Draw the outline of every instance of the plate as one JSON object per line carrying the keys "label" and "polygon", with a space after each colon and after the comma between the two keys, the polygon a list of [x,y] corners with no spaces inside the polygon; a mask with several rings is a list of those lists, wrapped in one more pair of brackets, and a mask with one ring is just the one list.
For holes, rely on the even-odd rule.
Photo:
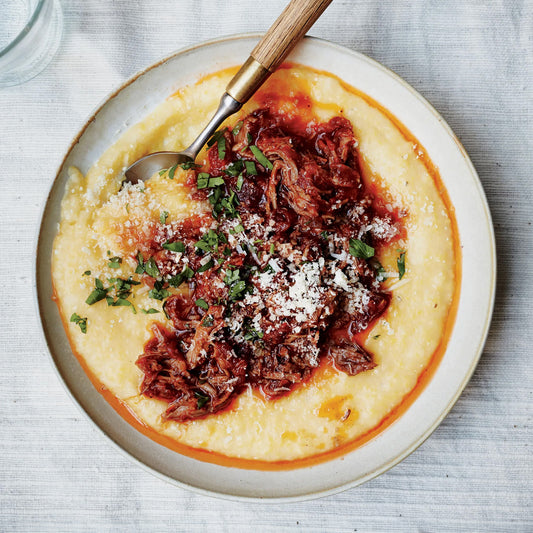
{"label": "plate", "polygon": [[234,499],[301,500],[328,495],[360,484],[391,468],[418,447],[439,424],[451,408],[468,382],[482,351],[491,318],[495,289],[495,247],[492,223],[486,200],[476,172],[461,144],[439,114],[411,87],[391,71],[367,57],[329,42],[313,38],[305,38],[289,56],[292,61],[330,72],[369,96],[394,115],[420,142],[439,172],[455,210],[462,253],[462,283],[455,325],[443,358],[431,380],[413,403],[399,419],[366,444],[345,455],[324,463],[288,471],[245,470],[203,462],[179,454],[156,443],[137,431],[122,418],[93,386],[72,352],[54,301],[51,280],[51,251],[60,218],[60,206],[67,178],[67,167],[75,164],[84,174],[94,161],[128,128],[180,87],[193,83],[205,74],[243,63],[259,39],[259,35],[238,35],[207,42],[181,50],[134,76],[113,93],[95,110],[67,150],[44,207],[36,251],[36,298],[46,342],[60,377],[73,399],[101,431],[132,459],[153,473],[173,483],[201,493]]}

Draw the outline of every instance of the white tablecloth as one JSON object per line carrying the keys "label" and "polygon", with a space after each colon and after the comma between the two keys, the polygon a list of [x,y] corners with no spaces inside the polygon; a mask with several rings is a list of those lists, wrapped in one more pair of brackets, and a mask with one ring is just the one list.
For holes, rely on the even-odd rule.
{"label": "white tablecloth", "polygon": [[56,376],[42,342],[32,294],[33,245],[42,205],[63,152],[89,113],[111,89],[137,71],[178,48],[210,38],[245,31],[264,31],[283,7],[285,0],[184,0],[86,1],[64,0],[64,35],[58,55],[42,74],[22,86],[0,90],[0,216],[2,303],[0,323],[2,348],[0,376],[0,531],[272,531],[340,532],[357,531],[533,531],[531,430],[533,327],[531,321],[533,246],[533,2],[529,0],[410,0],[335,0],[310,33],[367,54],[394,70],[432,102],[462,140],[479,173],[493,213],[498,246],[499,278],[494,318],[488,342],[476,373],[449,416],[422,447],[391,471],[358,488],[316,501],[278,505],[229,502],[196,495],[160,481],[123,457],[73,405]]}

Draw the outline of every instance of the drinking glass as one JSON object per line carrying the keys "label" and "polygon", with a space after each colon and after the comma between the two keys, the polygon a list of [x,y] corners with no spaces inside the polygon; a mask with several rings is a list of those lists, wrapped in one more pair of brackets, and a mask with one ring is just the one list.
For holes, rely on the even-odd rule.
{"label": "drinking glass", "polygon": [[58,0],[0,0],[0,87],[6,87],[20,84],[32,78],[42,71],[49,63],[58,49],[62,32],[62,11]]}

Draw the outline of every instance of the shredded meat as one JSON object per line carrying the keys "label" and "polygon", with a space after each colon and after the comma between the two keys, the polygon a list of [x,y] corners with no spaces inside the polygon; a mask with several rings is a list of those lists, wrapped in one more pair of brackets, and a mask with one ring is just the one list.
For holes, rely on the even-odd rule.
{"label": "shredded meat", "polygon": [[[163,307],[172,327],[152,326],[153,335],[136,363],[144,375],[140,393],[168,402],[165,418],[184,422],[223,410],[248,386],[256,387],[268,400],[285,394],[307,379],[325,357],[339,370],[354,375],[377,366],[356,337],[384,313],[391,299],[378,282],[376,265],[351,252],[350,238],[373,248],[396,238],[400,225],[388,213],[378,213],[373,196],[364,188],[355,139],[350,122],[341,116],[324,123],[306,125],[295,131],[281,113],[261,108],[243,119],[239,131],[223,130],[208,151],[208,163],[201,171],[223,179],[223,185],[207,185],[194,191],[196,197],[208,200],[214,215],[162,226],[148,247],[162,277],[146,281],[152,287],[179,287],[187,289],[167,297]],[[180,243],[180,252],[169,251],[168,243]]]}

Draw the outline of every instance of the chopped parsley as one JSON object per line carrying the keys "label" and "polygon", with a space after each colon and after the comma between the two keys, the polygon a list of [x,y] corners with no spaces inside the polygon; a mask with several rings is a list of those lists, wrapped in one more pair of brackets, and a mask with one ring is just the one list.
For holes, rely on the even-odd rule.
{"label": "chopped parsley", "polygon": [[179,166],[184,170],[188,170],[194,168],[199,168],[200,166],[193,161],[191,160],[192,161],[187,161],[178,165]]}
{"label": "chopped parsley", "polygon": [[195,301],[195,305],[205,310],[207,310],[209,309],[209,305],[204,299],[200,298]]}
{"label": "chopped parsley", "polygon": [[77,313],[73,313],[70,318],[70,322],[72,322],[78,325],[82,333],[86,334],[87,330],[87,317],[81,318]]}
{"label": "chopped parsley", "polygon": [[240,272],[239,268],[234,270],[228,269],[224,278],[224,283],[229,286],[236,282],[240,280]]}
{"label": "chopped parsley", "polygon": [[136,268],[135,273],[139,274],[143,274],[144,272],[144,261],[142,253],[139,251],[137,254],[137,263],[138,263]]}
{"label": "chopped parsley", "polygon": [[383,266],[382,265],[378,265],[380,266],[376,269],[376,278],[378,282],[382,282],[386,280],[388,276],[387,277],[386,272]]}
{"label": "chopped parsley", "polygon": [[213,259],[209,259],[209,261],[203,265],[199,268],[198,268],[197,272],[200,273],[204,272],[208,270],[213,267],[215,263],[214,263]]}
{"label": "chopped parsley", "polygon": [[91,271],[90,270],[86,270],[82,275],[84,276],[88,276],[91,275]]}
{"label": "chopped parsley", "polygon": [[134,314],[136,314],[136,310],[133,304],[128,300],[124,298],[120,298],[120,297],[115,300],[111,296],[107,296],[106,299],[108,306],[125,306],[132,307],[132,310]]}
{"label": "chopped parsley", "polygon": [[90,293],[85,302],[89,305],[92,305],[106,298],[109,289],[105,289],[101,281],[97,277],[95,280],[95,289]]}
{"label": "chopped parsley", "polygon": [[242,172],[238,177],[236,183],[236,189],[239,191],[241,191],[244,183],[244,178]]}
{"label": "chopped parsley", "polygon": [[148,308],[150,309],[141,309],[141,312],[144,314],[155,314],[160,312],[159,310],[152,308]]}
{"label": "chopped parsley", "polygon": [[405,273],[405,258],[406,252],[402,250],[399,250],[400,254],[400,255],[397,260],[397,264],[399,276],[400,281],[401,280]]}
{"label": "chopped parsley", "polygon": [[220,137],[222,137],[227,130],[227,128],[223,128],[221,129],[216,131],[212,136],[207,142],[207,146],[210,147],[217,143]]}
{"label": "chopped parsley", "polygon": [[378,282],[382,282],[386,280],[388,276],[387,276],[385,268],[384,268],[378,260],[374,257],[369,261],[369,264],[374,270],[376,274],[376,279]]}
{"label": "chopped parsley", "polygon": [[175,173],[178,165],[176,164],[169,169],[168,174],[169,179],[174,179]]}
{"label": "chopped parsley", "polygon": [[204,327],[212,327],[214,323],[214,319],[212,315],[207,315],[201,324]]}
{"label": "chopped parsley", "polygon": [[224,213],[227,218],[234,218],[238,216],[238,213],[236,207],[238,204],[238,199],[234,191],[232,191],[228,198],[222,198],[220,204],[224,210]]}
{"label": "chopped parsley", "polygon": [[257,175],[258,174],[256,166],[254,162],[252,161],[246,161],[244,162],[246,169],[246,173],[251,176],[253,175]]}
{"label": "chopped parsley", "polygon": [[[107,291],[106,300],[108,306],[124,306],[131,307],[134,314],[136,314],[135,306],[127,299],[132,295],[132,286],[141,284],[137,281],[136,281],[129,277],[128,279],[116,278],[111,278],[108,280],[111,285],[105,290]],[[114,289],[114,297],[109,293]]]}
{"label": "chopped parsley", "polygon": [[245,334],[244,335],[244,340],[248,341],[252,341],[252,342],[263,338],[264,334],[264,332],[257,330],[253,328],[248,328]]}
{"label": "chopped parsley", "polygon": [[210,229],[203,235],[199,241],[194,244],[195,247],[206,252],[213,252],[218,251],[219,241],[223,242],[227,242],[226,237],[221,233],[217,233],[214,229]]}
{"label": "chopped parsley", "polygon": [[254,145],[250,145],[250,149],[257,160],[262,166],[270,170],[274,169],[273,168],[273,165],[258,147]]}
{"label": "chopped parsley", "polygon": [[162,245],[163,248],[170,251],[178,253],[183,253],[185,250],[185,246],[183,242],[179,241],[171,242],[168,241]]}
{"label": "chopped parsley", "polygon": [[206,404],[209,400],[209,397],[200,392],[196,391],[194,392],[195,396],[197,399],[197,407],[198,409],[202,409]]}
{"label": "chopped parsley", "polygon": [[235,300],[239,299],[244,296],[244,294],[247,289],[246,282],[243,280],[239,280],[230,287],[229,293],[228,295],[230,300]]}
{"label": "chopped parsley", "polygon": [[367,259],[373,257],[375,252],[374,248],[366,244],[358,239],[349,239],[349,250],[350,254],[358,258]]}
{"label": "chopped parsley", "polygon": [[168,290],[164,288],[163,287],[164,283],[161,281],[156,281],[154,284],[154,288],[149,291],[149,296],[154,299],[159,300],[163,300],[169,296],[170,294]]}
{"label": "chopped parsley", "polygon": [[221,177],[211,177],[208,173],[202,172],[197,175],[197,188],[200,189],[209,188],[213,188],[224,184],[224,179]]}
{"label": "chopped parsley", "polygon": [[237,160],[229,164],[227,168],[224,171],[225,174],[235,177],[236,176],[244,170],[245,163],[242,160],[238,159]]}
{"label": "chopped parsley", "polygon": [[119,257],[113,257],[109,259],[108,267],[114,269],[119,269],[122,262],[122,259]]}
{"label": "chopped parsley", "polygon": [[232,130],[233,135],[236,136],[240,131],[243,125],[243,120],[239,120],[235,125]]}
{"label": "chopped parsley", "polygon": [[169,212],[167,211],[162,211],[160,215],[160,222],[161,224],[165,224],[167,219],[169,215]]}
{"label": "chopped parsley", "polygon": [[178,288],[185,280],[191,279],[194,275],[194,271],[190,267],[186,266],[182,272],[174,276],[168,280],[168,284],[172,287]]}
{"label": "chopped parsley", "polygon": [[150,276],[154,278],[157,278],[160,274],[160,272],[156,262],[153,257],[150,257],[149,260],[144,263],[144,272]]}
{"label": "chopped parsley", "polygon": [[243,232],[244,232],[244,228],[242,224],[238,223],[234,228],[229,230],[231,234],[237,234]]}

